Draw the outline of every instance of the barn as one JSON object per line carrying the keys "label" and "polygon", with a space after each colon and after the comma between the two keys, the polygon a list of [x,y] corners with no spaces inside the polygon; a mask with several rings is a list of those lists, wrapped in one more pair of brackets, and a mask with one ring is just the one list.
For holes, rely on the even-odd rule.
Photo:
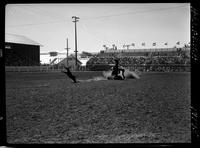
{"label": "barn", "polygon": [[5,66],[39,66],[40,64],[40,46],[42,46],[42,45],[32,40],[27,37],[21,35],[9,34],[5,34]]}

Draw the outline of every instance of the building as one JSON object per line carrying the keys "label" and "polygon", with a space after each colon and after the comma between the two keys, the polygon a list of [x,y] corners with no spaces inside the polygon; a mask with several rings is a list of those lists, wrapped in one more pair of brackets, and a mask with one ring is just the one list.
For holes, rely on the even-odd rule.
{"label": "building", "polygon": [[78,60],[82,63],[81,66],[86,66],[87,60],[88,62],[90,58],[88,57],[84,58],[82,57],[81,59],[81,56]]}
{"label": "building", "polygon": [[26,37],[21,35],[9,34],[5,34],[5,66],[39,66],[40,64],[40,46],[42,46],[42,45]]}
{"label": "building", "polygon": [[[76,58],[72,56],[68,57],[68,61],[67,58],[65,58],[62,60],[57,64],[54,66],[58,66],[60,68],[69,66],[69,68],[70,66],[72,70],[75,70],[76,68]],[[78,60],[77,61],[77,67],[79,70],[82,64],[82,62]]]}

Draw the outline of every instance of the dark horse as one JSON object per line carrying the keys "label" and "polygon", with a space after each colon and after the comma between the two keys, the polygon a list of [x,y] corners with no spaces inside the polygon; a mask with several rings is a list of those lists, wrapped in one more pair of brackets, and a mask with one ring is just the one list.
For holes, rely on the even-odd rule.
{"label": "dark horse", "polygon": [[69,67],[63,67],[68,71],[60,71],[66,74],[69,78],[73,80],[74,83],[77,83],[76,78],[74,75],[73,76],[69,68]]}
{"label": "dark horse", "polygon": [[[115,66],[113,68],[112,74],[111,74],[113,77],[113,79],[118,80],[124,80],[125,78],[124,74],[125,70],[121,68],[119,68],[118,64],[119,62],[116,58],[115,61]],[[122,74],[123,78],[119,75],[120,71],[122,71]]]}

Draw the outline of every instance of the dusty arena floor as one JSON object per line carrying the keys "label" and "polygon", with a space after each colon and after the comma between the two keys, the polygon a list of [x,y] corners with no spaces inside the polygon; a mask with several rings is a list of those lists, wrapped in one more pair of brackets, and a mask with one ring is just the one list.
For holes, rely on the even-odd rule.
{"label": "dusty arena floor", "polygon": [[[191,104],[190,73],[147,73],[141,74],[140,79],[121,80],[107,80],[101,81],[83,82],[75,84],[70,81],[63,73],[45,73],[6,73],[6,93],[7,139],[8,143],[13,144],[28,143],[191,143],[191,137],[190,104]],[[79,79],[89,79],[93,77],[103,75],[99,72],[75,72]]]}

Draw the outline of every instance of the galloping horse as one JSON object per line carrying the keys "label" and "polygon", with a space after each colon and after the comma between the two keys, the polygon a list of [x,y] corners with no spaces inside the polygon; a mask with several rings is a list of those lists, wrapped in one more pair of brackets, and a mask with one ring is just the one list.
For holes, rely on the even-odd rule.
{"label": "galloping horse", "polygon": [[[121,67],[120,69],[118,64],[119,62],[116,58],[115,61],[115,65],[112,69],[112,74],[111,72],[112,79],[117,80],[124,80],[125,78],[124,73],[125,71],[126,70]],[[122,70],[122,77],[119,75]]]}

